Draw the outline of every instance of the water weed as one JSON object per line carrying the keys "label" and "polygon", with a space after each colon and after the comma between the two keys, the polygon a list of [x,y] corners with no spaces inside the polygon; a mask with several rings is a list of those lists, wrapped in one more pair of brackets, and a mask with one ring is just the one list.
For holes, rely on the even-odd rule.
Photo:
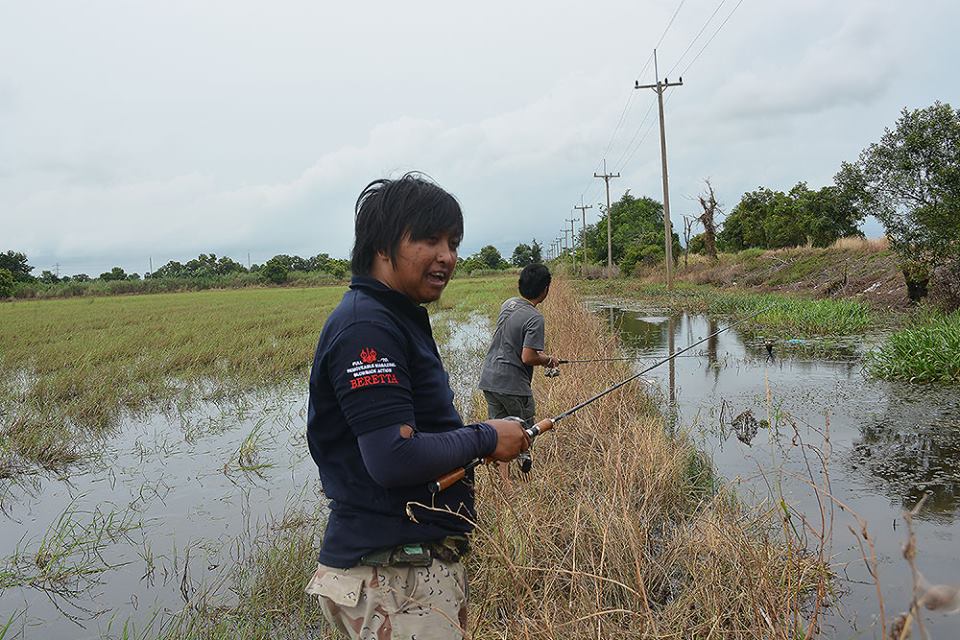
{"label": "water weed", "polygon": [[908,326],[890,335],[882,346],[867,355],[867,369],[874,377],[891,380],[900,380],[918,383],[960,383],[960,311],[946,316],[934,312],[922,313]]}
{"label": "water weed", "polygon": [[710,287],[680,283],[672,293],[665,286],[634,281],[613,280],[577,282],[577,288],[584,293],[631,300],[641,299],[648,305],[679,311],[701,312],[713,315],[742,316],[767,308],[766,312],[743,323],[742,330],[752,334],[766,334],[775,333],[784,338],[856,335],[876,326],[878,320],[867,305],[857,300],[811,299],[782,294],[758,293],[735,290],[719,290]]}

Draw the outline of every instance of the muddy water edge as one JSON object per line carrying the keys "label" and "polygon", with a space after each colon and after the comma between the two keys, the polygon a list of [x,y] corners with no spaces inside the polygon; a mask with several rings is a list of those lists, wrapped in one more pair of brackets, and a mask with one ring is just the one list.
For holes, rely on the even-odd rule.
{"label": "muddy water edge", "polygon": [[[824,506],[827,517],[833,520],[833,533],[826,542],[838,572],[823,635],[832,638],[880,637],[878,590],[865,565],[857,535],[860,525],[849,509],[865,520],[874,543],[884,608],[888,621],[910,606],[912,585],[910,568],[901,555],[907,534],[902,515],[927,494],[927,498],[915,521],[918,568],[931,583],[960,584],[960,393],[954,388],[868,380],[862,369],[862,357],[880,337],[803,340],[790,335],[745,335],[734,327],[650,373],[673,428],[689,430],[723,477],[750,501],[777,504],[782,497],[796,524],[820,522],[820,504],[810,482],[829,488],[835,499]],[[588,305],[620,336],[624,356],[635,357],[637,370],[724,327],[730,319],[652,309],[615,301],[594,299]],[[924,618],[933,638],[960,638],[960,617],[926,613]],[[576,376],[576,365],[567,365],[562,375]],[[825,456],[824,465],[812,447]]]}

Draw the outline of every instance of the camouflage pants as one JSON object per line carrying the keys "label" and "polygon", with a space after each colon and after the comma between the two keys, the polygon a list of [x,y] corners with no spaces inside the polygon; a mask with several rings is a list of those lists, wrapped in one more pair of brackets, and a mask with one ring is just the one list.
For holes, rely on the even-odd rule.
{"label": "camouflage pants", "polygon": [[390,566],[386,567],[359,566],[348,569],[333,568],[320,564],[306,588],[306,593],[317,596],[325,617],[333,626],[353,640],[462,640],[466,634],[468,585],[465,570],[460,562],[446,562],[435,558],[429,567]]}

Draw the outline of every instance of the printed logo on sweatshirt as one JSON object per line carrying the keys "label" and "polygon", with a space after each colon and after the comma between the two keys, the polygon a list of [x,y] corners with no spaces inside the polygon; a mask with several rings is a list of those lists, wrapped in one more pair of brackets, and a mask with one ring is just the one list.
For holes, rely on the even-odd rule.
{"label": "printed logo on sweatshirt", "polygon": [[399,384],[395,371],[396,364],[386,357],[378,357],[378,353],[374,348],[366,347],[360,351],[359,360],[352,362],[350,367],[346,371],[351,390],[355,389],[386,384],[395,385]]}

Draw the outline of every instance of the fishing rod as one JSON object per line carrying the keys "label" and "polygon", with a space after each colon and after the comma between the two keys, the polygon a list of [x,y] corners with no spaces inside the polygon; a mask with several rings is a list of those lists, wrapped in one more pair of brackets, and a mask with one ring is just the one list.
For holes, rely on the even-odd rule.
{"label": "fishing rod", "polygon": [[[592,403],[620,388],[655,368],[674,359],[683,353],[743,322],[759,315],[769,310],[774,305],[770,305],[749,315],[740,318],[724,327],[638,372],[598,393],[592,397],[582,402],[552,418],[545,418],[531,427],[524,429],[531,442],[537,437],[555,427],[557,423]],[[428,490],[433,494],[443,491],[464,478],[467,472],[484,463],[485,458],[476,458],[464,466],[450,472],[428,484]]]}
{"label": "fishing rod", "polygon": [[[636,355],[638,356],[616,357],[586,359],[580,359],[570,360],[560,359],[557,363],[561,365],[568,364],[595,363],[601,362],[622,361],[634,361],[643,359],[649,356]],[[702,357],[698,353],[682,357]]]}
{"label": "fishing rod", "polygon": [[[630,356],[626,357],[612,357],[604,358],[582,359],[568,360],[562,359],[558,360],[558,367],[548,368],[544,371],[544,377],[551,378],[559,377],[561,373],[559,365],[593,363],[620,361],[637,361],[645,358],[648,356]],[[698,354],[688,354],[674,357],[703,357]]]}

